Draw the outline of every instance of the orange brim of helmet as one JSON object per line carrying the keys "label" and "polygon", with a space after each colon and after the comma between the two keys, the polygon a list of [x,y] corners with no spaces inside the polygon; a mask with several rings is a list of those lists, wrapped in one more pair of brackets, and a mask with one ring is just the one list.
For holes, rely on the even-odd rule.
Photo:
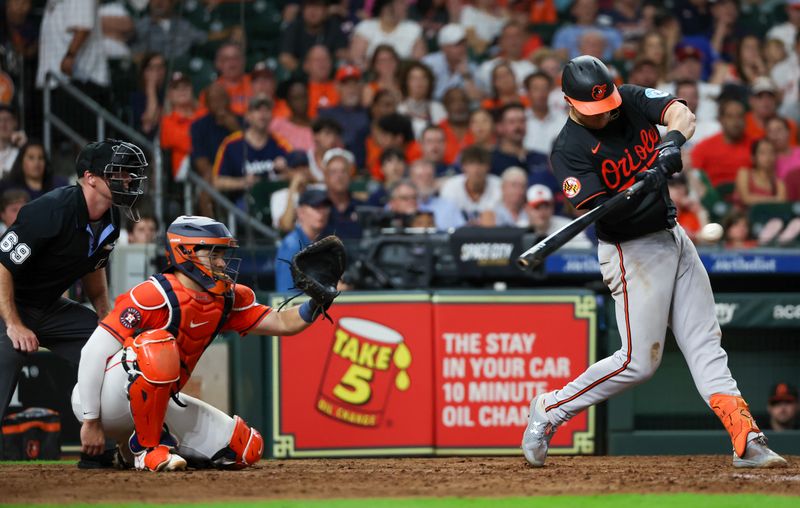
{"label": "orange brim of helmet", "polygon": [[599,101],[589,101],[585,102],[576,100],[571,98],[568,98],[569,103],[573,105],[581,114],[591,116],[601,114],[617,108],[621,105],[622,101],[621,97],[617,88],[614,87],[613,93],[609,96]]}

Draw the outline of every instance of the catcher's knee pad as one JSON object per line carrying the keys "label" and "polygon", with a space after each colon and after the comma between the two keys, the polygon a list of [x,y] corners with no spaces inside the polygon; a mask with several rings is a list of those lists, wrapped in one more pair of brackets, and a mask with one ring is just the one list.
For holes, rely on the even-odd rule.
{"label": "catcher's knee pad", "polygon": [[710,397],[709,404],[712,409],[721,421],[728,432],[731,438],[735,452],[738,457],[742,457],[745,452],[749,433],[754,432],[758,433],[760,430],[757,425],[750,412],[747,404],[742,397],[738,396],[722,394],[715,394]]}
{"label": "catcher's knee pad", "polygon": [[[142,333],[135,338],[125,352],[125,363],[129,374],[128,397],[138,440],[143,447],[150,448],[159,444],[164,419],[174,384],[180,378],[180,356],[174,336],[163,330],[153,330]],[[133,366],[126,365],[133,358]]]}
{"label": "catcher's knee pad", "polygon": [[258,431],[248,426],[243,419],[238,416],[234,416],[235,424],[234,430],[231,436],[228,446],[216,453],[211,460],[213,464],[217,467],[225,469],[241,469],[251,466],[260,460],[262,456],[264,443],[263,439]]}

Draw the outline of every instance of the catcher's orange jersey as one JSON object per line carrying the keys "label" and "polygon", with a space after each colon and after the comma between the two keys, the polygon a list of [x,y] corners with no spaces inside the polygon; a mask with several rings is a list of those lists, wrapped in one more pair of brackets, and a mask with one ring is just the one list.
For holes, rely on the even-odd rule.
{"label": "catcher's orange jersey", "polygon": [[[184,287],[173,274],[157,274],[118,297],[111,312],[99,324],[125,345],[142,331],[167,328],[176,338],[181,358],[181,372],[180,387],[184,385],[200,357],[213,338],[213,334],[219,325],[225,305],[225,298],[202,291],[197,291]],[[220,331],[231,330],[243,335],[256,325],[270,312],[272,308],[257,303],[254,292],[247,286],[236,284],[234,288],[232,305],[225,323],[220,327]]]}

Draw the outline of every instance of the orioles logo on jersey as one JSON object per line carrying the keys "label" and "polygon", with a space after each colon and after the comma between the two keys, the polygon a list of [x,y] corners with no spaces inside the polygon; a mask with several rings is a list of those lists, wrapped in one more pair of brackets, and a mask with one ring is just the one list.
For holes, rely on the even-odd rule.
{"label": "orioles logo on jersey", "polygon": [[567,198],[572,198],[578,195],[581,189],[581,185],[578,179],[573,177],[568,177],[563,181],[562,186],[562,191]]}
{"label": "orioles logo on jersey", "polygon": [[593,99],[597,101],[604,99],[606,95],[607,91],[607,84],[600,85],[595,85],[592,90],[591,94]]}

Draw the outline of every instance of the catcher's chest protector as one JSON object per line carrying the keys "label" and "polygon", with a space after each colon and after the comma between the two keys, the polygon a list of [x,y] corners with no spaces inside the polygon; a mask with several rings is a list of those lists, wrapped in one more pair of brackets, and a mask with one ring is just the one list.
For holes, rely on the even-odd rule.
{"label": "catcher's chest protector", "polygon": [[179,389],[183,387],[188,379],[202,354],[215,337],[226,321],[231,309],[233,301],[233,296],[220,297],[204,292],[191,291],[183,287],[172,274],[157,274],[152,277],[158,284],[165,296],[170,317],[166,328],[175,338],[180,351],[181,363],[181,377],[179,383]]}

